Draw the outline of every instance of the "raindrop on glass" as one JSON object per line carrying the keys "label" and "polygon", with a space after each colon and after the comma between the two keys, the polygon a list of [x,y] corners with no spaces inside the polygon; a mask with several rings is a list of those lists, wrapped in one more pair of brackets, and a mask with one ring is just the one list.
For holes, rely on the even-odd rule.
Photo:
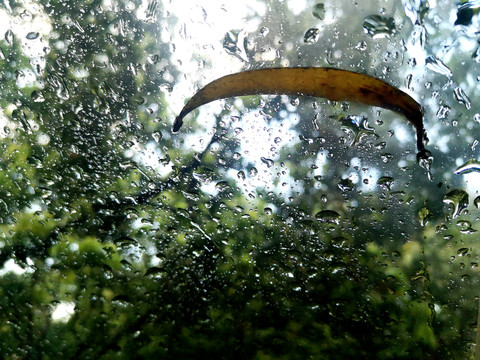
{"label": "raindrop on glass", "polygon": [[385,176],[378,179],[377,184],[378,186],[384,190],[391,190],[394,180],[392,177],[389,177]]}
{"label": "raindrop on glass", "polygon": [[260,29],[260,33],[263,37],[267,36],[270,31],[267,27],[263,27]]}
{"label": "raindrop on glass", "polygon": [[429,180],[432,180],[431,168],[433,161],[433,157],[430,151],[429,151],[425,149],[417,153],[417,162],[420,166],[421,167],[427,171],[427,176]]}
{"label": "raindrop on glass", "polygon": [[468,203],[469,199],[468,193],[463,190],[458,189],[454,189],[445,195],[443,199],[444,203],[453,205],[452,214],[452,218],[456,218],[468,207]]}
{"label": "raindrop on glass", "polygon": [[430,56],[425,59],[426,66],[427,68],[435,72],[445,76],[449,78],[452,76],[452,71],[439,59],[434,56]]}
{"label": "raindrop on glass", "polygon": [[457,168],[454,172],[454,174],[458,174],[458,175],[471,173],[472,172],[480,172],[480,163],[478,160],[474,159],[469,159],[469,160]]}
{"label": "raindrop on glass", "polygon": [[478,196],[474,199],[473,203],[474,205],[477,209],[480,208],[480,196]]}
{"label": "raindrop on glass", "polygon": [[238,179],[243,181],[243,179],[244,181],[246,177],[244,171],[240,171],[237,173],[237,177]]}
{"label": "raindrop on glass", "polygon": [[219,181],[215,186],[216,190],[221,191],[223,191],[229,188],[229,183],[226,181]]}
{"label": "raindrop on glass", "polygon": [[346,179],[342,179],[338,184],[339,189],[343,192],[350,191],[351,191],[354,189],[354,185],[351,179],[347,178]]}
{"label": "raindrop on glass", "polygon": [[247,36],[246,31],[242,30],[237,32],[231,31],[227,32],[224,39],[223,46],[227,53],[236,57],[241,60],[245,62],[249,62],[246,49],[247,47]]}
{"label": "raindrop on glass", "polygon": [[270,159],[263,157],[261,157],[261,159],[262,163],[266,164],[268,168],[270,168],[274,165],[274,161]]}
{"label": "raindrop on glass", "polygon": [[39,33],[37,32],[30,32],[26,35],[26,39],[31,40],[37,39],[39,37]]}
{"label": "raindrop on glass", "polygon": [[6,42],[10,45],[12,45],[14,40],[14,35],[12,31],[12,30],[9,29],[5,34],[5,38]]}
{"label": "raindrop on glass", "polygon": [[325,10],[325,6],[323,3],[319,3],[315,5],[312,13],[314,17],[320,20],[324,20],[326,11]]}
{"label": "raindrop on glass", "polygon": [[312,44],[317,42],[319,38],[319,34],[320,32],[318,28],[311,28],[307,30],[304,36],[304,42],[308,44]]}
{"label": "raindrop on glass", "polygon": [[323,210],[315,214],[315,218],[320,222],[325,223],[334,224],[338,225],[340,223],[340,219],[341,217],[337,212],[329,210]]}
{"label": "raindrop on glass", "polygon": [[152,136],[153,138],[157,143],[160,142],[163,137],[163,135],[160,131],[156,131],[152,133]]}
{"label": "raindrop on glass", "polygon": [[445,119],[448,115],[450,111],[450,107],[445,105],[441,105],[436,114],[437,118],[441,119]]}
{"label": "raindrop on glass", "polygon": [[462,88],[458,87],[457,86],[454,90],[454,95],[457,101],[465,106],[466,109],[470,109],[471,107],[471,103],[468,97],[465,93]]}
{"label": "raindrop on glass", "polygon": [[433,214],[427,207],[423,207],[418,213],[419,219],[421,226],[424,226],[430,221],[434,218],[433,215]]}
{"label": "raindrop on glass", "polygon": [[382,38],[389,37],[394,35],[396,31],[394,19],[390,17],[391,18],[384,17],[377,15],[372,15],[365,18],[363,23],[363,27],[366,34],[373,38]]}

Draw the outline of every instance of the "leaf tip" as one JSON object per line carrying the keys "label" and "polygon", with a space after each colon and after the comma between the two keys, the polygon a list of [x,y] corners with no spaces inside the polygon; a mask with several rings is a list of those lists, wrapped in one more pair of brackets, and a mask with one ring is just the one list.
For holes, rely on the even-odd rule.
{"label": "leaf tip", "polygon": [[174,133],[177,133],[180,129],[183,123],[182,119],[179,117],[177,117],[174,122],[172,129],[173,134]]}

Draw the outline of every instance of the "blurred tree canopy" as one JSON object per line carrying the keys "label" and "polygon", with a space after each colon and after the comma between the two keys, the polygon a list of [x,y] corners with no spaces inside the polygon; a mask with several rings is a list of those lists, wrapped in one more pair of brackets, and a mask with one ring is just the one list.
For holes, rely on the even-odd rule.
{"label": "blurred tree canopy", "polygon": [[[347,1],[309,3],[299,12],[287,1],[265,0],[252,15],[257,31],[230,29],[223,43],[211,45],[246,69],[277,66],[334,66],[372,74],[408,91],[423,104],[433,161],[431,181],[417,163],[412,130],[393,113],[356,104],[280,96],[254,97],[223,101],[220,111],[201,110],[190,116],[181,134],[172,134],[172,92],[180,81],[205,84],[209,79],[200,70],[218,66],[205,47],[189,44],[188,25],[169,12],[172,5],[157,0],[9,1],[0,6],[6,34],[0,43],[1,86],[0,223],[0,349],[3,359],[161,359],[166,358],[341,359],[473,359],[476,325],[479,251],[475,245],[477,211],[468,211],[471,190],[454,169],[476,155],[478,118],[473,107],[478,93],[478,51],[474,34],[479,22],[475,1],[458,4],[437,0],[431,8],[427,1],[379,1],[368,5]],[[265,153],[253,154],[251,116],[269,144]],[[198,69],[185,73],[191,59],[178,60],[176,40],[193,48]],[[193,2],[202,12],[206,26],[215,22],[199,2]],[[213,130],[207,130],[206,118],[214,122]],[[200,150],[192,144],[202,137]]]}

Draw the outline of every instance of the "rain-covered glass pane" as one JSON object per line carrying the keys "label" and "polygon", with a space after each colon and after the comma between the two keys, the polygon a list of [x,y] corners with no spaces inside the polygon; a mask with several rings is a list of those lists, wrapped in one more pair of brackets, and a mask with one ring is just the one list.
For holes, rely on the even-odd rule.
{"label": "rain-covered glass pane", "polygon": [[[0,354],[3,359],[230,359],[480,359],[479,301],[480,159],[480,88],[479,1],[473,0],[322,0],[169,1],[149,0],[6,0],[0,3]],[[191,108],[181,109],[198,91]],[[204,89],[210,82],[234,74]]]}

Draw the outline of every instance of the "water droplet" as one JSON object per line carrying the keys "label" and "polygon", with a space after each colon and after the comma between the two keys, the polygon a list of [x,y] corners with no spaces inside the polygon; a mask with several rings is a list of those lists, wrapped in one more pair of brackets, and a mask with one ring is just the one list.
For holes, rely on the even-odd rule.
{"label": "water droplet", "polygon": [[319,222],[332,224],[339,225],[341,217],[337,212],[329,210],[324,210],[317,212],[315,215],[315,217]]}
{"label": "water droplet", "polygon": [[385,176],[378,179],[377,184],[378,185],[384,190],[391,190],[392,185],[394,181],[395,180],[391,177],[389,177]]}
{"label": "water droplet", "polygon": [[243,132],[243,128],[237,127],[234,129],[234,133],[236,137],[237,136],[239,135]]}
{"label": "water droplet", "polygon": [[382,38],[389,37],[394,35],[396,31],[394,19],[390,17],[389,18],[376,15],[372,15],[365,18],[363,23],[363,27],[366,34],[373,38]]}
{"label": "water droplet", "polygon": [[480,63],[480,47],[478,47],[472,55],[473,60],[478,63]]}
{"label": "water droplet", "polygon": [[421,226],[425,226],[427,223],[433,219],[433,214],[427,207],[423,207],[418,213],[419,219]]}
{"label": "water droplet", "polygon": [[476,9],[480,7],[480,2],[477,0],[468,0],[468,1],[458,5],[458,10],[472,9]]}
{"label": "water droplet", "polygon": [[454,189],[445,195],[443,199],[444,203],[453,205],[452,218],[458,217],[468,206],[469,198],[468,194],[463,190],[458,189]]}
{"label": "water droplet", "polygon": [[152,136],[153,138],[157,143],[160,142],[163,137],[163,136],[162,132],[158,131],[156,131],[152,133]]}
{"label": "water droplet", "polygon": [[319,32],[320,32],[318,28],[311,28],[307,30],[304,36],[304,42],[307,44],[312,44],[317,42],[319,38]]}
{"label": "water droplet", "polygon": [[445,76],[449,78],[452,76],[452,71],[439,59],[434,56],[428,56],[425,61],[426,65],[427,68],[433,71]]}
{"label": "water droplet", "polygon": [[7,43],[7,44],[12,45],[14,40],[14,35],[12,31],[12,30],[9,29],[5,34],[5,39]]}
{"label": "water droplet", "polygon": [[40,34],[37,32],[30,32],[26,35],[26,39],[31,40],[37,39],[38,38]]}
{"label": "water droplet", "polygon": [[228,182],[226,181],[219,181],[215,186],[216,190],[221,191],[223,191],[229,188],[230,186]]}
{"label": "water droplet", "polygon": [[423,0],[419,1],[404,1],[404,9],[407,16],[411,21],[413,25],[421,25],[423,22],[423,18],[428,11],[429,7],[428,1]]}
{"label": "water droplet", "polygon": [[468,248],[461,248],[457,250],[457,255],[460,256],[466,256],[468,253]]}
{"label": "water droplet", "polygon": [[445,119],[448,115],[450,111],[450,107],[445,105],[441,105],[436,114],[437,118],[441,119]]}
{"label": "water droplet", "polygon": [[349,135],[351,135],[351,141],[349,145],[350,146],[359,144],[366,136],[372,135],[378,138],[378,135],[376,134],[374,129],[369,127],[368,120],[366,117],[360,116],[349,116],[340,118],[341,128]]}
{"label": "water droplet", "polygon": [[298,97],[294,97],[296,98],[292,98],[290,101],[290,104],[293,106],[298,106],[300,103],[300,101]]}
{"label": "water droplet", "polygon": [[154,22],[155,20],[155,16],[158,9],[159,1],[160,0],[149,0],[146,8],[142,17],[142,20],[148,23],[149,22]]}
{"label": "water droplet", "polygon": [[274,165],[274,161],[272,159],[264,158],[266,157],[261,157],[261,159],[262,163],[266,164],[268,168],[270,168]]}
{"label": "water droplet", "polygon": [[480,196],[477,196],[474,200],[474,202],[473,200],[474,205],[477,209],[480,208]]}
{"label": "water droplet", "polygon": [[406,88],[410,89],[411,87],[411,82],[412,84],[413,75],[411,74],[409,74],[406,76],[405,83]]}
{"label": "water droplet", "polygon": [[224,39],[223,46],[227,53],[236,57],[241,60],[245,62],[249,62],[249,59],[247,55],[247,33],[243,30],[235,32],[231,31],[227,32]]}
{"label": "water droplet", "polygon": [[325,5],[322,3],[317,3],[314,7],[314,8],[312,13],[314,17],[320,20],[324,20],[326,11],[325,10]]}
{"label": "water droplet", "polygon": [[202,183],[208,183],[212,181],[213,177],[213,170],[203,167],[201,167],[194,171],[193,176],[196,180]]}
{"label": "water droplet", "polygon": [[272,208],[268,207],[265,207],[264,209],[264,213],[267,215],[271,215],[273,212]]}
{"label": "water droplet", "polygon": [[263,27],[259,30],[260,34],[264,37],[267,36],[270,31],[267,27]]}
{"label": "water droplet", "polygon": [[251,177],[255,177],[258,173],[258,169],[257,171],[256,167],[252,167],[249,171],[249,176]]}
{"label": "water droplet", "polygon": [[480,172],[480,163],[478,160],[474,159],[469,159],[469,160],[457,168],[454,172],[454,174],[460,174],[458,175],[467,174],[473,172]]}
{"label": "water droplet", "polygon": [[34,102],[44,102],[45,100],[44,96],[43,95],[40,91],[35,90],[31,93],[31,97]]}
{"label": "water droplet", "polygon": [[246,176],[244,172],[245,171],[240,171],[237,173],[237,177],[238,179],[243,181],[244,179],[245,181]]}
{"label": "water droplet", "polygon": [[362,41],[359,42],[355,47],[356,50],[363,51],[367,50],[368,47],[367,42],[362,40]]}
{"label": "water droplet", "polygon": [[354,185],[351,179],[347,178],[346,179],[342,179],[338,184],[339,189],[343,192],[349,191],[353,191],[354,189]]}
{"label": "water droplet", "polygon": [[430,151],[424,149],[417,153],[417,163],[423,168],[427,171],[427,176],[429,180],[432,180],[431,169],[431,168],[433,161],[433,157]]}
{"label": "water droplet", "polygon": [[472,234],[478,231],[474,229],[473,229],[470,221],[462,220],[461,220],[457,222],[456,225],[459,229],[459,231],[463,234]]}
{"label": "water droplet", "polygon": [[464,92],[462,88],[458,87],[457,86],[454,90],[454,95],[457,101],[465,106],[466,109],[470,109],[471,107],[471,103],[468,97]]}

